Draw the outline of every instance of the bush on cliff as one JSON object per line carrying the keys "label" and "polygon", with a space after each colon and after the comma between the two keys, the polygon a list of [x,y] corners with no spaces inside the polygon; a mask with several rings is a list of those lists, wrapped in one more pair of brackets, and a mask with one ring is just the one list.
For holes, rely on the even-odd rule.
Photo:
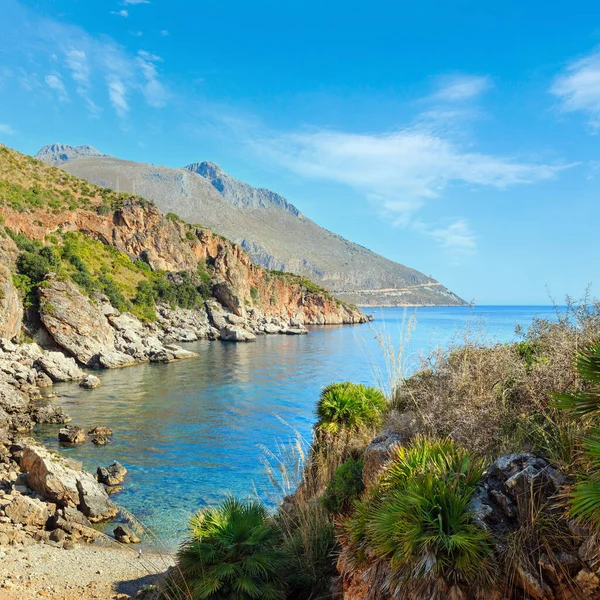
{"label": "bush on cliff", "polygon": [[418,435],[408,446],[396,448],[388,465],[381,475],[376,486],[368,492],[356,504],[354,512],[343,524],[345,563],[349,565],[364,565],[365,561],[380,563],[384,568],[378,571],[381,580],[371,583],[379,585],[393,596],[425,599],[441,597],[455,586],[459,589],[484,589],[493,579],[492,545],[489,534],[475,520],[469,504],[483,473],[483,463],[448,439],[438,440]]}
{"label": "bush on cliff", "polygon": [[364,490],[364,485],[362,480],[363,462],[362,458],[356,458],[350,457],[337,469],[328,483],[321,500],[328,512],[337,515],[345,512],[350,508],[352,503]]}
{"label": "bush on cliff", "polygon": [[285,596],[286,558],[279,545],[281,541],[280,533],[263,505],[255,501],[242,501],[229,497],[218,508],[209,508],[199,512],[191,519],[189,538],[182,544],[178,553],[178,566],[183,578],[180,588],[194,600],[206,599],[211,600],[282,600]]}
{"label": "bush on cliff", "polygon": [[316,409],[318,421],[315,427],[318,432],[335,435],[343,429],[351,431],[367,427],[373,427],[380,424],[387,406],[387,400],[379,389],[349,382],[333,383],[323,388]]}

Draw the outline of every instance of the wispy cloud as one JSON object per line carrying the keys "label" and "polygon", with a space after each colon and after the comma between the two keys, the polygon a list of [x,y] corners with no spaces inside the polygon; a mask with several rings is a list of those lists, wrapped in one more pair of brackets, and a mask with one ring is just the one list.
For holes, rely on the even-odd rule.
{"label": "wispy cloud", "polygon": [[137,62],[145,80],[145,83],[142,88],[143,93],[148,104],[153,107],[158,108],[165,106],[167,98],[167,94],[165,88],[158,79],[157,63],[162,62],[162,60],[159,56],[143,50],[138,52]]}
{"label": "wispy cloud", "polygon": [[319,131],[300,133],[279,134],[252,139],[250,143],[262,152],[268,151],[270,158],[290,170],[306,177],[340,183],[355,189],[363,194],[399,225],[408,223],[412,215],[428,201],[439,197],[452,185],[499,189],[551,179],[564,167],[531,163],[505,157],[467,151],[451,141],[424,130],[409,128],[397,132],[378,134],[359,134],[335,131]]}
{"label": "wispy cloud", "polygon": [[587,114],[590,125],[594,131],[600,129],[600,51],[596,51],[586,57],[572,62],[555,80],[550,90],[552,94],[558,97],[561,103],[561,111],[566,112],[573,112],[580,111]]}
{"label": "wispy cloud", "polygon": [[117,16],[120,16],[126,18],[129,16],[128,10],[122,9],[123,10],[114,11],[110,11],[110,14]]}
{"label": "wispy cloud", "polygon": [[58,74],[52,74],[45,76],[44,80],[49,88],[50,88],[56,92],[58,99],[62,102],[69,102],[69,98],[61,76]]}
{"label": "wispy cloud", "polygon": [[151,4],[150,0],[124,0],[122,4],[129,5],[149,4]]}
{"label": "wispy cloud", "polygon": [[108,90],[110,102],[118,116],[123,119],[126,117],[129,111],[129,105],[127,101],[127,90],[121,79],[115,75],[110,75],[107,79]]}
{"label": "wispy cloud", "polygon": [[[33,93],[47,85],[62,102],[75,101],[77,97],[83,101],[90,115],[96,118],[105,104],[111,107],[120,119],[125,119],[130,112],[130,107],[141,100],[150,107],[163,107],[168,100],[168,93],[161,79],[157,64],[161,59],[150,53],[139,52],[132,53],[109,37],[91,35],[80,27],[52,19],[42,17],[16,2],[11,2],[15,27],[10,32],[15,50],[24,59],[11,78]],[[49,75],[39,75],[40,66],[45,64]],[[0,24],[0,35],[9,31]]]}
{"label": "wispy cloud", "polygon": [[6,123],[0,123],[0,135],[13,135],[16,133],[12,126]]}
{"label": "wispy cloud", "polygon": [[452,259],[455,264],[460,264],[468,257],[476,254],[477,246],[477,237],[472,230],[469,223],[466,219],[461,218],[444,227],[439,227],[429,228],[425,227],[420,229],[425,233],[434,239],[441,247],[445,249]]}
{"label": "wispy cloud", "polygon": [[477,76],[464,74],[442,75],[436,79],[436,89],[431,98],[435,100],[447,102],[462,102],[472,100],[478,98],[492,87],[491,79],[487,76]]}

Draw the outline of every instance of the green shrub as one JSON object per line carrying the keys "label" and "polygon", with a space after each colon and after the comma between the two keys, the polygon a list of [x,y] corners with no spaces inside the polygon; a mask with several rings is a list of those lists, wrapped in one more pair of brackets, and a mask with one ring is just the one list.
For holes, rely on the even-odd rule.
{"label": "green shrub", "polygon": [[483,473],[483,464],[448,439],[438,440],[419,435],[406,447],[397,447],[389,464],[380,477],[377,486],[356,504],[355,511],[342,527],[350,543],[349,564],[362,563],[365,559],[379,561],[388,567],[385,585],[391,592],[425,600],[434,597],[447,597],[442,593],[455,586],[463,590],[484,590],[494,579],[491,541],[488,532],[475,521],[470,502]]}
{"label": "green shrub", "polygon": [[11,229],[5,228],[6,233],[11,237],[17,246],[19,250],[30,252],[36,252],[41,246],[40,242],[36,240],[31,240],[26,236],[22,233],[14,233]]}
{"label": "green shrub", "polygon": [[371,427],[379,424],[387,407],[387,401],[383,393],[376,388],[349,382],[333,383],[323,388],[316,410],[318,420],[315,430],[335,435],[341,429],[355,430],[364,427]]}
{"label": "green shrub", "polygon": [[28,277],[35,284],[41,282],[52,269],[52,266],[48,260],[43,256],[39,254],[31,252],[22,252],[17,259],[17,268],[19,273]]}
{"label": "green shrub", "polygon": [[323,504],[329,513],[338,514],[346,512],[350,507],[353,501],[361,495],[364,490],[364,485],[362,480],[363,460],[359,459],[350,458],[337,469],[329,482],[321,500]]}
{"label": "green shrub", "polygon": [[260,293],[257,287],[256,286],[252,286],[250,290],[250,294],[252,299],[255,303],[259,301],[260,299]]}
{"label": "green shrub", "polygon": [[228,600],[277,600],[285,598],[286,558],[280,547],[280,533],[261,503],[254,501],[240,501],[234,498],[227,498],[218,508],[211,508],[198,512],[190,521],[189,538],[182,543],[178,553],[178,565],[184,580],[184,589],[189,591],[193,599]]}
{"label": "green shrub", "polygon": [[110,302],[113,307],[122,312],[126,312],[131,308],[131,304],[122,293],[113,279],[108,275],[102,274],[97,280],[101,290],[108,297]]}

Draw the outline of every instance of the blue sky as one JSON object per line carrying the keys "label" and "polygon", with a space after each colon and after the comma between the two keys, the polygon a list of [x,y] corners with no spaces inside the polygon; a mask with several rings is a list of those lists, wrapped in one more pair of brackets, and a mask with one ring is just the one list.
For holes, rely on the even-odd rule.
{"label": "blue sky", "polygon": [[45,143],[89,144],[118,157],[177,167],[199,160],[214,160],[235,177],[280,192],[318,223],[388,257],[433,275],[461,296],[481,304],[547,304],[548,291],[559,300],[567,293],[579,297],[590,282],[600,295],[600,246],[598,242],[600,163],[600,7],[596,2],[508,1],[502,3],[422,1],[326,2],[135,0],[3,0],[0,9],[0,142],[32,155]]}

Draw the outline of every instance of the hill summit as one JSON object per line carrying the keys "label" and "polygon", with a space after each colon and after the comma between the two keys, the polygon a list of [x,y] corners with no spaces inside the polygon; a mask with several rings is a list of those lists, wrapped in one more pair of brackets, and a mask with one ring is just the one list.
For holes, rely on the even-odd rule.
{"label": "hill summit", "polygon": [[275,192],[264,188],[256,188],[231,176],[215,163],[206,161],[192,163],[182,168],[170,168],[124,160],[102,154],[90,146],[72,146],[54,144],[39,151],[37,158],[60,167],[71,174],[116,191],[137,194],[154,201],[161,211],[175,214],[189,222],[199,223],[240,244],[255,263],[271,270],[291,272],[313,280],[348,302],[365,306],[465,305],[464,301],[439,282],[414,269],[385,258],[322,227],[304,215],[289,201]]}

